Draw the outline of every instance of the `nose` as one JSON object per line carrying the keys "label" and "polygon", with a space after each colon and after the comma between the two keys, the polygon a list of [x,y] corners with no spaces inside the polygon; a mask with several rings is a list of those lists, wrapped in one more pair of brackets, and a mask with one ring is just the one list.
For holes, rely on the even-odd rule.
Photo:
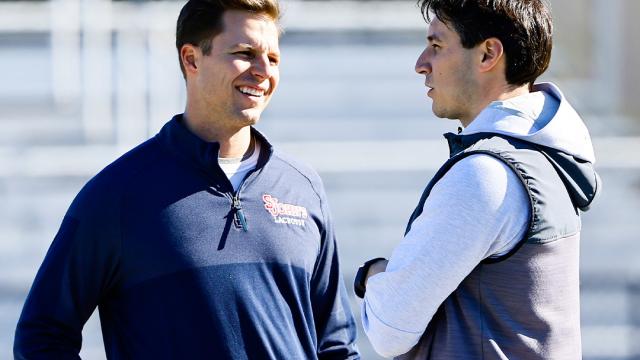
{"label": "nose", "polygon": [[417,60],[415,67],[415,71],[419,74],[427,75],[431,73],[432,70],[428,54],[428,48],[425,48],[425,49],[420,55]]}
{"label": "nose", "polygon": [[252,75],[259,79],[263,80],[272,77],[276,70],[276,66],[271,63],[270,59],[266,56],[258,56],[254,58],[251,70]]}

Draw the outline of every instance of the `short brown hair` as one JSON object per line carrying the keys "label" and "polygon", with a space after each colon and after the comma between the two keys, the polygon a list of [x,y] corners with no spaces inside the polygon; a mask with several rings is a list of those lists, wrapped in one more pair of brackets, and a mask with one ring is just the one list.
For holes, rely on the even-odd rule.
{"label": "short brown hair", "polygon": [[550,9],[545,0],[418,0],[425,21],[430,21],[429,14],[433,13],[437,18],[457,32],[461,39],[462,46],[466,48],[472,48],[491,37],[498,38],[503,44],[506,60],[506,81],[512,85],[532,84],[548,67],[551,59],[553,26]]}
{"label": "short brown hair", "polygon": [[224,31],[222,17],[225,11],[232,10],[240,10],[263,15],[269,18],[275,22],[279,22],[280,14],[279,4],[277,0],[189,0],[183,7],[177,20],[176,33],[176,45],[180,62],[180,67],[184,77],[185,71],[180,56],[181,47],[187,44],[191,44],[200,47],[204,55],[208,55],[211,51],[211,42],[213,37]]}

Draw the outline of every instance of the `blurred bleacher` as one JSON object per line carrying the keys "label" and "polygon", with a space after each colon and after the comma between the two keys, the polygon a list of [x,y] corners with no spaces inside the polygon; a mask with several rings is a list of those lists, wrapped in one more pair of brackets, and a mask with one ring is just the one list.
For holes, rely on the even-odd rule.
{"label": "blurred bleacher", "polygon": [[[10,358],[14,327],[28,288],[70,201],[87,179],[123,152],[152,135],[174,114],[182,111],[185,95],[173,44],[175,20],[183,1],[36,0],[24,1],[0,0],[0,247],[0,358]],[[420,78],[412,69],[424,43],[426,27],[414,1],[328,1],[284,0],[281,85],[259,126],[275,144],[314,165],[323,177],[336,220],[346,281],[349,286],[358,264],[371,257],[388,255],[400,236],[423,187],[448,152],[439,134],[456,129],[456,123],[433,118]],[[639,32],[635,20],[640,2],[629,0],[552,0],[556,27],[554,55],[551,67],[543,79],[558,83],[586,121],[594,137],[599,170],[604,182],[604,192],[592,210],[584,215],[582,250],[582,316],[584,359],[640,359],[640,245],[638,241],[640,205],[640,102],[636,101],[640,47],[630,46]],[[98,324],[94,318],[85,328],[83,358],[104,359]],[[377,359],[361,331],[359,340],[366,359]],[[353,310],[359,313],[359,303],[352,298]]]}

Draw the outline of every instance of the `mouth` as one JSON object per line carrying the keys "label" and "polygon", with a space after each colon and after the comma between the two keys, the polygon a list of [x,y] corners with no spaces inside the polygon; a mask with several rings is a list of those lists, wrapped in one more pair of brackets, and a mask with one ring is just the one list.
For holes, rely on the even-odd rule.
{"label": "mouth", "polygon": [[239,86],[238,85],[237,90],[243,94],[253,98],[262,98],[266,95],[266,90],[261,88],[254,87],[248,86]]}
{"label": "mouth", "polygon": [[428,85],[425,85],[428,91],[427,92],[427,96],[429,96],[430,97],[434,89],[434,88]]}

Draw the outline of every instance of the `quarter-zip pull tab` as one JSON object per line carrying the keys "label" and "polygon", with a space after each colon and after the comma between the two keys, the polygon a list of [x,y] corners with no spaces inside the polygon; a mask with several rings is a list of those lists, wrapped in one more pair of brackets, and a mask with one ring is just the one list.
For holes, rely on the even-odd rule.
{"label": "quarter-zip pull tab", "polygon": [[233,207],[235,211],[234,214],[234,221],[236,225],[236,226],[241,227],[245,232],[248,231],[248,227],[246,221],[246,219],[242,210],[241,202],[240,201],[237,194],[235,195],[234,195],[232,200],[233,202]]}

